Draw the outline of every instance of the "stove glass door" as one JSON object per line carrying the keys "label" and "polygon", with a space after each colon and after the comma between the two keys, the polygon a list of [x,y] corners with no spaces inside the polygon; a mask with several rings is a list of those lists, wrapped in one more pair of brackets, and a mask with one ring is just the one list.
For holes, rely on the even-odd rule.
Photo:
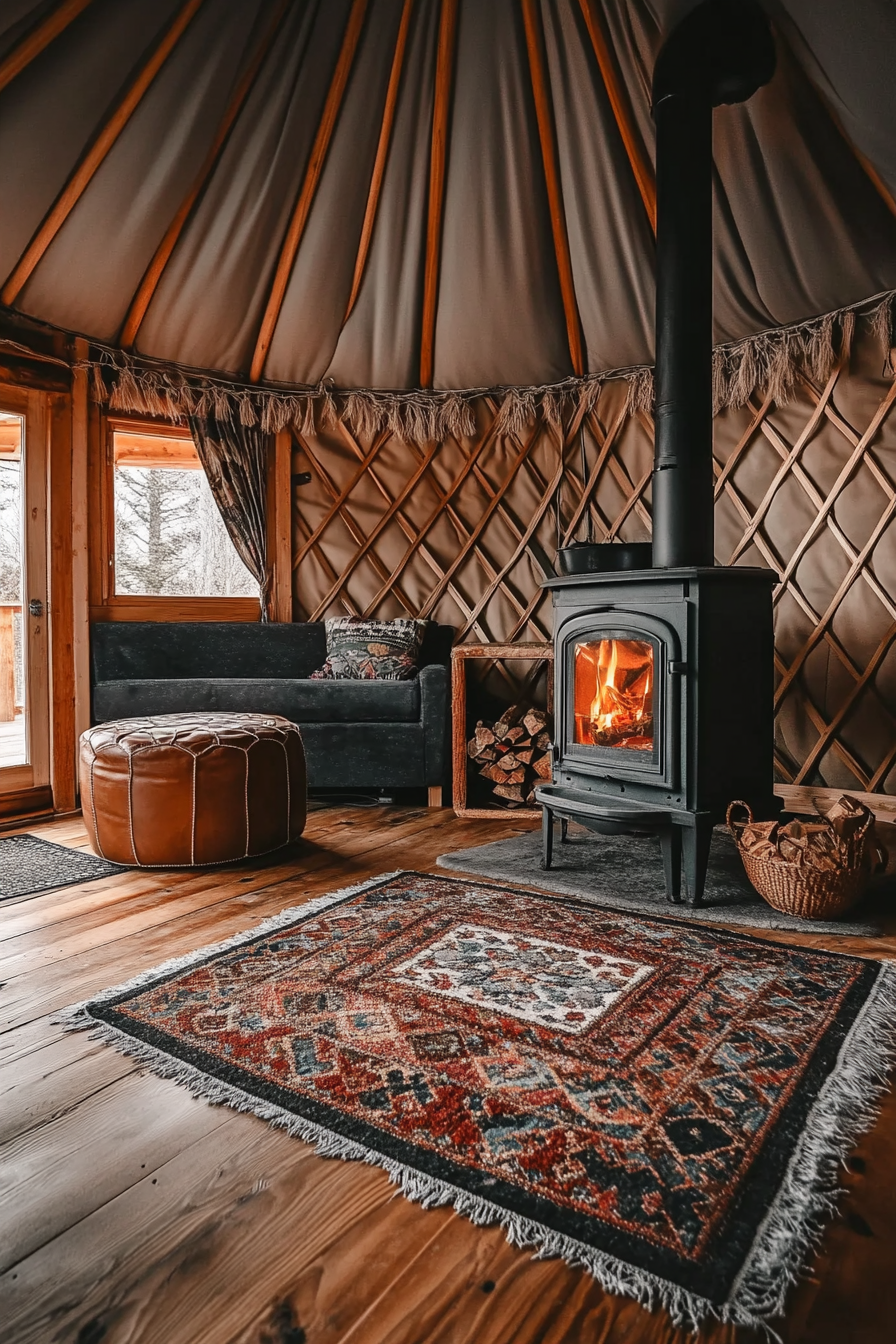
{"label": "stove glass door", "polygon": [[654,646],[649,640],[609,636],[575,641],[573,664],[574,694],[574,729],[573,740],[576,745],[639,751],[652,755],[654,750],[654,693],[656,680]]}

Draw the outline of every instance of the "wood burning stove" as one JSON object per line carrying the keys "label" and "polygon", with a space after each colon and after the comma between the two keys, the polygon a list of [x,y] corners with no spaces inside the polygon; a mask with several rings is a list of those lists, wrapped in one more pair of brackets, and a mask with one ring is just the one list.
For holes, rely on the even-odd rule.
{"label": "wood burning stove", "polygon": [[[773,642],[771,590],[778,577],[770,570],[714,567],[711,378],[711,255],[712,107],[745,100],[773,75],[776,56],[767,18],[754,0],[705,0],[677,26],[658,56],[653,79],[653,111],[657,128],[657,212],[656,429],[653,487],[653,568],[634,571],[575,573],[546,581],[553,594],[555,629],[555,758],[553,782],[535,789],[544,810],[544,864],[551,865],[554,813],[602,831],[654,831],[661,837],[668,899],[680,901],[682,857],[690,903],[702,899],[712,828],[733,798],[744,798],[758,815],[773,813]],[[595,569],[599,571],[601,547],[593,547]]]}
{"label": "wood burning stove", "polygon": [[662,842],[668,898],[679,901],[682,856],[690,901],[700,903],[712,829],[734,797],[746,799],[758,816],[774,812],[773,769],[772,588],[777,576],[763,569],[694,567],[681,569],[567,576],[546,581],[553,594],[555,630],[555,757],[553,783],[535,790],[545,810],[546,864],[551,862],[552,813],[573,818],[598,831],[657,831]]}

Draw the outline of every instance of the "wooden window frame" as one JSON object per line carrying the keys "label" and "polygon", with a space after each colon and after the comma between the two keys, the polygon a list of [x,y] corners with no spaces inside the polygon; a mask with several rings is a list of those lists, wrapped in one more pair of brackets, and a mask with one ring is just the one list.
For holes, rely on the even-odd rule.
{"label": "wooden window frame", "polygon": [[91,474],[91,502],[93,519],[89,574],[90,602],[90,622],[117,621],[154,621],[163,622],[214,621],[254,622],[261,619],[261,599],[252,597],[129,596],[116,594],[114,565],[115,547],[114,476],[113,436],[116,431],[158,435],[193,442],[188,430],[152,418],[103,413],[94,407],[90,428],[92,469]]}

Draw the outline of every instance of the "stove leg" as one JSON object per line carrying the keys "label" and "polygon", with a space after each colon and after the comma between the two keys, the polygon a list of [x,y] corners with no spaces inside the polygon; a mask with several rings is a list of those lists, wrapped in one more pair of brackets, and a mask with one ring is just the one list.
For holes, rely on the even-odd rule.
{"label": "stove leg", "polygon": [[681,903],[681,873],[682,843],[681,828],[676,825],[671,825],[659,833],[663,860],[667,901],[673,903]]}
{"label": "stove leg", "polygon": [[561,843],[565,843],[567,840],[569,819],[565,817],[561,817],[561,832],[560,837]]}
{"label": "stove leg", "polygon": [[542,868],[546,870],[551,868],[553,845],[553,816],[550,807],[542,805]]}
{"label": "stove leg", "polygon": [[688,894],[688,905],[695,906],[702,906],[702,901],[713,829],[712,820],[699,818],[693,827],[685,827],[683,837],[685,877]]}

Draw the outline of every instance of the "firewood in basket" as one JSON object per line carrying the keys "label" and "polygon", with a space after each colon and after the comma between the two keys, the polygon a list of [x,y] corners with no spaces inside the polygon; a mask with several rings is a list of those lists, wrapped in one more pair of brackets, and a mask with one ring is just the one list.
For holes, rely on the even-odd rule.
{"label": "firewood in basket", "polygon": [[506,772],[514,771],[519,765],[517,757],[512,752],[507,752],[495,763]]}
{"label": "firewood in basket", "polygon": [[522,748],[518,745],[514,753],[516,760],[526,765],[530,765],[533,761],[533,757],[537,754],[533,748],[530,747]]}
{"label": "firewood in basket", "polygon": [[494,790],[494,794],[498,797],[505,799],[514,804],[521,805],[523,801],[523,795],[521,787],[517,784],[510,784],[506,785],[497,785]]}
{"label": "firewood in basket", "polygon": [[546,730],[538,733],[534,739],[534,745],[542,750],[549,750],[552,744],[550,733]]}
{"label": "firewood in basket", "polygon": [[507,772],[502,768],[500,762],[488,764],[479,769],[479,776],[496,784],[506,782],[507,778]]}
{"label": "firewood in basket", "polygon": [[549,780],[552,778],[552,762],[551,753],[548,752],[543,755],[532,762],[532,767],[539,778]]}
{"label": "firewood in basket", "polygon": [[478,743],[474,737],[467,743],[467,752],[471,759],[484,762],[495,759],[497,754],[494,744]]}

